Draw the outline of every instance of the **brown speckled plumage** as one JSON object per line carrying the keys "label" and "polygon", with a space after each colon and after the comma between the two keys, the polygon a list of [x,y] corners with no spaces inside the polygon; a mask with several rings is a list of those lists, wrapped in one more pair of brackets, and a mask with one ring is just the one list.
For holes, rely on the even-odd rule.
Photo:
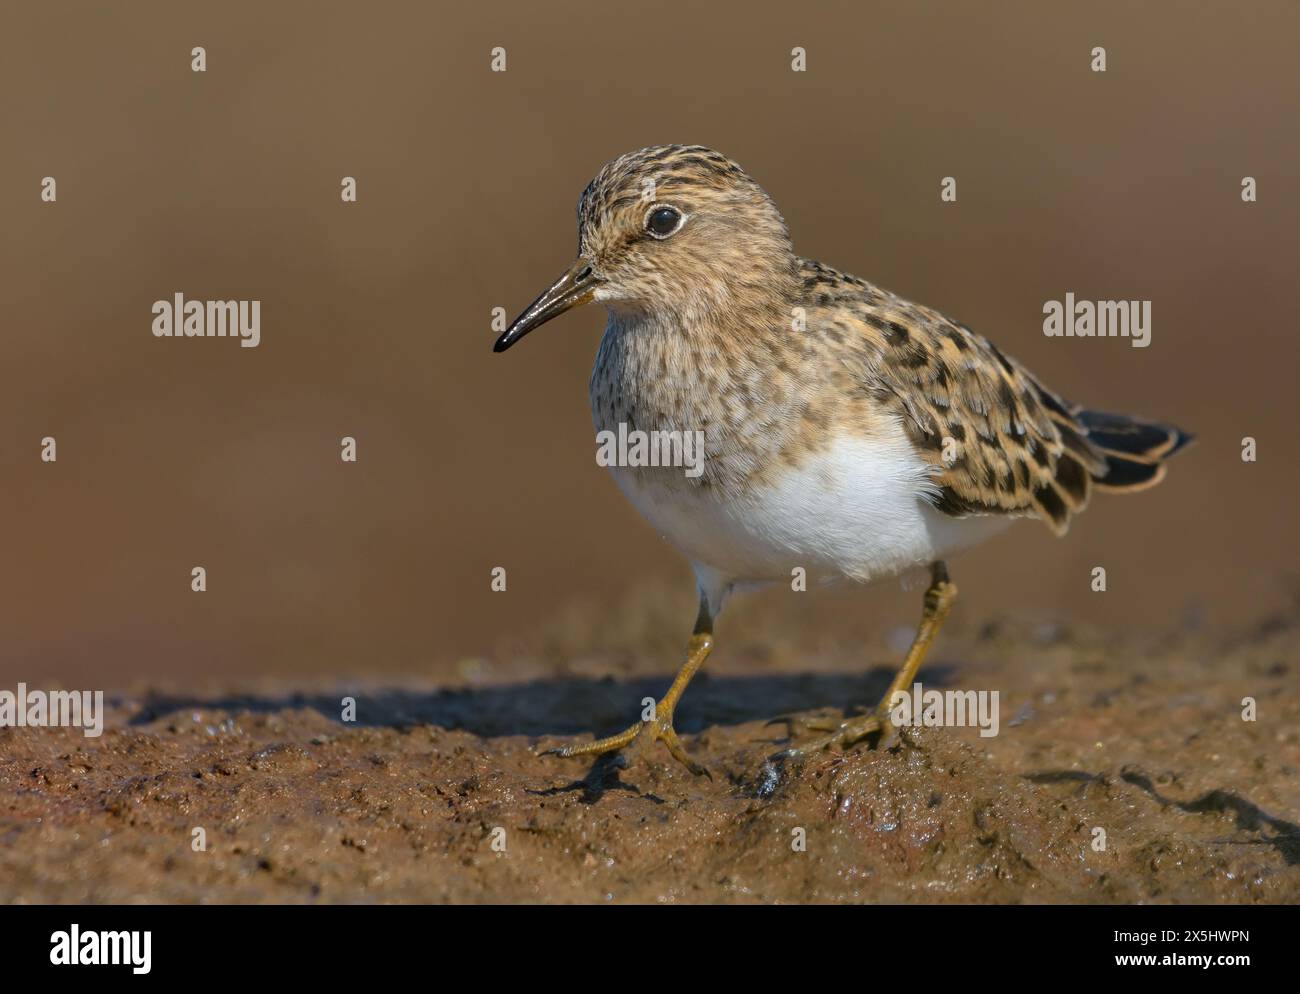
{"label": "brown speckled plumage", "polygon": [[[1063,401],[985,338],[931,310],[793,252],[783,219],[765,193],[736,165],[714,151],[695,146],[663,146],[632,153],[605,166],[584,192],[579,207],[580,249],[616,278],[633,265],[647,298],[605,302],[626,319],[612,321],[599,350],[590,388],[597,428],[704,429],[707,440],[707,466],[697,484],[732,495],[822,448],[840,430],[879,432],[882,419],[896,418],[934,470],[934,505],[948,514],[1038,515],[1059,533],[1085,507],[1094,486],[1127,489],[1159,481],[1162,460],[1187,440],[1177,429],[1127,418],[1093,413]],[[672,202],[703,220],[684,228],[668,253],[644,241],[645,180],[655,180],[654,202]],[[743,227],[743,238],[716,237],[723,229]]]}

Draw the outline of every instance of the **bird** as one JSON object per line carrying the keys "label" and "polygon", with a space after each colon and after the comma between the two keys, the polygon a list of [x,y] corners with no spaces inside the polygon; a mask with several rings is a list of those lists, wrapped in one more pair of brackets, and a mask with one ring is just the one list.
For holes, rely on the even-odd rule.
{"label": "bird", "polygon": [[590,407],[597,432],[703,432],[703,457],[696,473],[626,460],[610,467],[618,487],[644,518],[692,563],[700,602],[681,670],[651,713],[620,733],[545,750],[563,758],[621,752],[622,765],[657,743],[695,775],[710,771],[688,754],[672,721],[683,692],[714,649],[714,625],[730,595],[804,574],[810,583],[867,582],[929,570],[920,624],[890,686],[876,708],[819,730],[827,733],[774,754],[783,761],[889,734],[891,703],[914,679],[958,594],[946,564],[953,555],[993,537],[1018,518],[1038,519],[1060,537],[1095,492],[1134,493],[1161,482],[1168,459],[1193,439],[1174,425],[1090,409],[1064,400],[986,338],[934,310],[795,252],[785,220],[770,196],[735,161],[705,146],[671,144],[631,151],[603,165],[579,197],[577,259],[496,338],[493,352],[504,352],[551,319],[590,301],[603,305],[608,315],[589,383]]}

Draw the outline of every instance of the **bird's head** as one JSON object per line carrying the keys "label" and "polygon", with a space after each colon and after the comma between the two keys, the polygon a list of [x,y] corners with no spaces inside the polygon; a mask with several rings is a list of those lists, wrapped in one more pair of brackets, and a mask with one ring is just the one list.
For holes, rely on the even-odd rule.
{"label": "bird's head", "polygon": [[725,308],[738,312],[760,305],[783,290],[782,281],[796,279],[796,264],[785,222],[767,194],[736,164],[719,153],[701,146],[665,145],[629,153],[605,165],[582,193],[578,206],[579,256],[570,268],[531,304],[498,339],[493,350],[504,351],[531,331],[575,306],[598,300],[613,312],[668,312],[687,322],[712,309]]}

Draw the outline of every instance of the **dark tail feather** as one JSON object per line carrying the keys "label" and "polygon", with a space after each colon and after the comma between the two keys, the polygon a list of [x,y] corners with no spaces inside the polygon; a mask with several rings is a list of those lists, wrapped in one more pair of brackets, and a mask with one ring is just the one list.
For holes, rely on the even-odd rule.
{"label": "dark tail feather", "polygon": [[1143,490],[1160,482],[1165,472],[1164,461],[1193,441],[1194,436],[1176,427],[1122,415],[1078,409],[1074,415],[1077,424],[1083,428],[1087,438],[1104,456],[1106,464],[1105,472],[1092,476],[1096,485],[1101,491],[1124,492]]}

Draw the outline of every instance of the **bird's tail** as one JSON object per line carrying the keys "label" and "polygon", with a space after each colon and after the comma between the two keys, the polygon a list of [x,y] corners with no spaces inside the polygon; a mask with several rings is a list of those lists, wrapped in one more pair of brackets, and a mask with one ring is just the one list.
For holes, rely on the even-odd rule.
{"label": "bird's tail", "polygon": [[1081,409],[1074,412],[1076,424],[1083,428],[1087,438],[1105,458],[1104,472],[1091,474],[1095,485],[1103,492],[1134,492],[1146,489],[1159,483],[1165,474],[1165,461],[1193,441],[1194,436],[1177,427],[1123,415]]}

